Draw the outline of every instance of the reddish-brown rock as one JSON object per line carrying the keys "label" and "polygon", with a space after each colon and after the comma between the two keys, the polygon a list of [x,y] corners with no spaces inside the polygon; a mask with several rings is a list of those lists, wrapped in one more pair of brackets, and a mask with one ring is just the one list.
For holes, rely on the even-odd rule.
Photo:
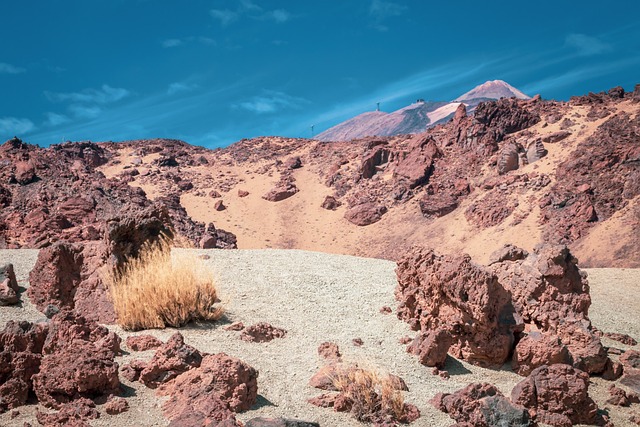
{"label": "reddish-brown rock", "polygon": [[445,364],[447,353],[454,340],[454,338],[448,330],[441,328],[434,331],[422,331],[416,336],[411,344],[407,347],[407,352],[418,356],[420,363],[429,367],[434,367],[443,368]]}
{"label": "reddish-brown rock", "polygon": [[637,345],[637,341],[633,338],[627,334],[615,333],[608,332],[604,334],[604,337],[617,341],[626,345],[633,346]]}
{"label": "reddish-brown rock", "polygon": [[624,354],[620,356],[619,361],[626,367],[636,369],[640,369],[640,351],[636,350],[626,350]]}
{"label": "reddish-brown rock", "polygon": [[532,425],[529,413],[521,407],[514,406],[495,386],[487,383],[475,383],[453,393],[439,393],[429,402],[436,408],[448,414],[461,426],[486,427],[498,426],[527,427]]}
{"label": "reddish-brown rock", "polygon": [[237,193],[239,195],[237,196],[241,198],[245,197],[249,195],[249,192],[244,190],[239,189]]}
{"label": "reddish-brown rock", "polygon": [[396,271],[398,282],[396,297],[400,302],[397,310],[399,318],[408,322],[414,330],[420,330],[426,333],[443,329],[449,331],[452,341],[449,351],[452,355],[482,366],[499,366],[506,362],[511,350],[514,340],[512,329],[516,322],[509,310],[511,305],[510,296],[490,271],[473,263],[468,255],[456,256],[439,256],[431,250],[415,248],[399,261]]}
{"label": "reddish-brown rock", "polygon": [[80,398],[61,406],[59,412],[55,413],[46,413],[40,410],[37,411],[36,416],[37,421],[44,427],[86,427],[90,426],[89,421],[90,420],[99,418],[100,414],[95,407],[95,403],[89,399],[84,398]]}
{"label": "reddish-brown rock", "polygon": [[336,210],[340,205],[341,207],[342,203],[332,196],[326,196],[321,206],[323,208],[329,210]]}
{"label": "reddish-brown rock", "polygon": [[317,352],[319,356],[323,359],[330,360],[341,360],[341,354],[338,345],[334,343],[330,342],[324,342],[319,345]]}
{"label": "reddish-brown rock", "polygon": [[543,365],[550,365],[560,363],[567,364],[571,364],[572,360],[568,350],[557,336],[551,335],[544,335],[539,332],[534,331],[523,337],[516,345],[512,359],[512,369],[520,375],[527,376],[536,368]]}
{"label": "reddish-brown rock", "polygon": [[284,200],[294,195],[299,191],[297,187],[294,183],[291,177],[282,177],[275,187],[261,197],[264,199],[272,202],[276,202]]}
{"label": "reddish-brown rock", "polygon": [[261,417],[257,418],[253,418],[245,423],[245,427],[320,427],[320,424],[315,422],[311,422],[293,419],[277,418],[268,418]]}
{"label": "reddish-brown rock", "polygon": [[105,412],[110,415],[114,415],[122,413],[128,411],[129,407],[129,403],[124,398],[118,397],[112,397],[105,403],[104,408]]}
{"label": "reddish-brown rock", "polygon": [[184,343],[183,336],[177,331],[166,343],[159,348],[151,359],[140,373],[139,380],[148,387],[155,388],[162,384],[175,378],[179,375],[189,370],[200,366],[203,356],[197,349]]}
{"label": "reddish-brown rock", "polygon": [[19,300],[18,295],[19,290],[12,264],[7,264],[3,265],[0,265],[0,306],[16,304]]}
{"label": "reddish-brown rock", "polygon": [[214,204],[213,209],[216,211],[222,211],[226,209],[226,207],[223,202],[222,200],[217,200]]}
{"label": "reddish-brown rock", "polygon": [[240,340],[259,343],[268,342],[276,338],[282,338],[286,335],[287,331],[283,329],[275,327],[265,322],[261,322],[245,328],[240,336]]}
{"label": "reddish-brown rock", "polygon": [[631,392],[627,392],[623,389],[616,386],[612,384],[609,388],[610,398],[606,402],[613,405],[627,407],[634,403],[640,403],[640,397],[635,393]]}
{"label": "reddish-brown rock", "polygon": [[511,394],[511,400],[516,404],[521,405],[530,410],[538,422],[560,427],[569,427],[575,424],[595,424],[599,418],[597,404],[588,396],[589,375],[585,372],[563,364],[557,364],[549,366],[542,366],[534,370],[529,376],[514,387]]}
{"label": "reddish-brown rock", "polygon": [[433,165],[435,160],[443,155],[438,147],[435,140],[429,135],[421,134],[413,137],[408,143],[408,152],[401,155],[394,170],[394,176],[407,181],[409,188],[413,188],[427,183],[433,170]]}
{"label": "reddish-brown rock", "polygon": [[136,351],[144,351],[160,347],[164,343],[157,338],[151,335],[147,335],[129,336],[126,340],[126,344],[131,350]]}
{"label": "reddish-brown rock", "polygon": [[378,222],[387,211],[387,207],[380,205],[376,205],[375,203],[365,202],[366,203],[359,204],[347,210],[344,216],[349,222],[359,226],[366,226]]}
{"label": "reddish-brown rock", "polygon": [[[161,395],[169,396],[169,400],[163,404],[164,415],[177,425],[185,425],[187,419],[192,421],[197,420],[235,421],[234,413],[249,409],[257,400],[257,382],[258,372],[248,365],[238,359],[220,353],[215,355],[206,355],[202,360],[200,366],[180,375],[173,381],[162,386],[160,390]],[[209,425],[205,423],[196,425]]]}

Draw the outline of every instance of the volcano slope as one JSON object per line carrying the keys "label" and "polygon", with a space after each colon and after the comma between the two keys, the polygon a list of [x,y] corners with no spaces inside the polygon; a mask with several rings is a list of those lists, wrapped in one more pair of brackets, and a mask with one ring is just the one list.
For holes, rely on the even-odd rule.
{"label": "volcano slope", "polygon": [[451,121],[421,134],[331,142],[273,137],[242,140],[226,148],[211,151],[172,140],[148,140],[98,144],[107,154],[107,162],[97,167],[105,176],[143,190],[149,199],[173,197],[195,221],[218,224],[236,235],[238,248],[293,248],[396,260],[413,243],[435,247],[446,253],[466,252],[480,262],[487,262],[489,254],[507,242],[531,250],[538,242],[567,243],[583,267],[640,267],[640,120],[640,85],[633,93],[625,93],[621,88],[574,98],[567,102],[546,101],[536,97],[530,100],[505,99],[480,104],[471,117],[461,105]]}

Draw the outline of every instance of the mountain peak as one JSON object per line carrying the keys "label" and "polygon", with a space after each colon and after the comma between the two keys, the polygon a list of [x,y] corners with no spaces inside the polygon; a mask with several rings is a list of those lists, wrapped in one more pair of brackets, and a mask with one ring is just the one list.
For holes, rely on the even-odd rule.
{"label": "mountain peak", "polygon": [[455,99],[455,101],[461,101],[482,98],[498,99],[503,97],[508,98],[514,97],[520,99],[530,99],[530,97],[506,82],[501,80],[492,80],[494,81],[489,81],[477,86],[468,92]]}

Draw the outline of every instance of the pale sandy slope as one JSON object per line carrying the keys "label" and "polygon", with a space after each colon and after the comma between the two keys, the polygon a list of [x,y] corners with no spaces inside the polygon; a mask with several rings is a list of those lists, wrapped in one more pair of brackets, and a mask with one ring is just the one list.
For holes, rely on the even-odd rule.
{"label": "pale sandy slope", "polygon": [[[292,172],[300,192],[288,199],[274,203],[261,198],[279,181],[279,173],[259,173],[260,169],[273,165],[273,159],[255,162],[234,163],[225,151],[209,154],[211,165],[190,168],[198,177],[195,189],[182,194],[181,202],[191,216],[198,221],[210,222],[237,235],[239,247],[244,249],[291,248],[342,254],[394,259],[408,246],[417,244],[437,248],[443,252],[467,252],[480,262],[486,262],[490,254],[505,243],[512,243],[531,251],[542,238],[538,201],[550,187],[536,191],[529,189],[510,197],[517,198],[518,206],[512,215],[496,226],[480,229],[467,221],[464,212],[474,201],[484,197],[481,181],[494,172],[489,170],[472,182],[473,191],[453,213],[437,219],[423,218],[418,203],[419,196],[404,205],[392,206],[379,222],[365,227],[358,227],[344,219],[346,204],[332,212],[319,207],[326,196],[332,194],[334,189],[326,186],[321,175],[327,166],[314,164],[310,154],[311,143],[292,154],[303,157],[303,167]],[[616,250],[625,251],[624,243],[637,232],[637,219],[629,206],[611,218],[594,225],[593,235],[575,243],[572,248],[575,255],[593,266],[611,267],[624,266],[624,256],[614,265],[611,261]],[[564,113],[579,123],[571,128],[572,136],[559,143],[545,145],[549,152],[548,156],[521,169],[517,173],[537,172],[548,174],[553,186],[557,165],[570,158],[578,143],[594,133],[607,118],[590,122],[585,120],[589,108],[569,105]],[[549,124],[543,121],[525,131],[544,136],[560,130],[560,122]],[[108,165],[102,168],[107,176],[116,175],[135,158],[122,151],[119,165]],[[139,177],[129,185],[142,187],[151,199],[163,193],[153,182],[145,182]],[[210,190],[220,190],[226,210],[218,212],[212,208],[217,199],[208,196]],[[626,101],[614,106],[618,110],[637,114],[637,105]],[[151,163],[158,154],[143,157],[143,165],[137,168],[142,172],[154,167]],[[389,179],[393,171],[387,170],[374,175],[372,182]],[[220,183],[234,179],[229,191],[223,191]],[[248,197],[238,198],[238,189],[250,192]],[[358,165],[361,159],[352,159],[351,164]],[[639,196],[630,205],[640,201]]]}
{"label": "pale sandy slope", "polygon": [[[396,308],[393,293],[396,283],[394,262],[293,250],[262,250],[208,251],[198,250],[211,256],[207,262],[215,272],[223,299],[227,302],[228,315],[225,322],[241,321],[248,324],[264,320],[289,331],[287,337],[265,344],[251,344],[239,340],[237,332],[224,331],[221,324],[193,326],[181,330],[188,343],[206,352],[224,352],[240,358],[259,370],[259,401],[255,408],[239,416],[244,420],[261,415],[296,417],[317,421],[326,427],[363,425],[346,416],[307,404],[306,399],[320,393],[306,384],[308,380],[322,363],[315,352],[322,341],[332,341],[338,343],[346,358],[363,362],[403,377],[410,388],[405,400],[417,405],[423,415],[413,426],[449,426],[453,422],[426,402],[439,391],[455,391],[471,382],[486,381],[494,383],[506,394],[521,378],[506,370],[486,370],[451,360],[446,364],[453,377],[447,381],[433,375],[404,350],[398,339],[411,333],[407,325],[392,315],[380,314],[379,309],[384,305]],[[628,333],[640,339],[640,270],[622,269],[590,269],[593,305],[590,313],[596,327],[606,331]],[[124,381],[129,388],[131,411],[117,416],[104,415],[91,424],[97,426],[163,426],[169,424],[161,417],[160,402],[149,389]],[[630,425],[627,420],[631,409],[612,407],[604,403],[609,382],[593,377],[590,391],[600,406],[609,408],[616,426]],[[27,286],[26,278],[35,261],[36,251],[5,251],[0,251],[0,261],[15,263],[21,285]],[[41,317],[27,301],[22,308],[0,307],[0,323],[13,319],[35,320]],[[12,421],[7,414],[0,415],[0,425],[21,426],[26,421],[34,422],[35,406],[20,408],[20,415]],[[134,357],[149,358],[153,352],[131,353],[117,359],[121,364]],[[170,329],[150,331],[163,340],[176,331]],[[350,341],[357,337],[364,341],[364,347],[354,347]],[[627,348],[621,344],[605,341],[606,345]],[[124,338],[129,334],[115,328]]]}

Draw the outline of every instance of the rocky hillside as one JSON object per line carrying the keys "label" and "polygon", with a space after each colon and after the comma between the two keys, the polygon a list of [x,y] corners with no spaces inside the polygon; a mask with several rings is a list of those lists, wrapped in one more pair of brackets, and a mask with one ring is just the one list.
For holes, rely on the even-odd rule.
{"label": "rocky hillside", "polygon": [[240,141],[225,149],[209,150],[173,140],[149,140],[114,143],[62,144],[43,150],[12,139],[0,148],[3,177],[0,186],[0,241],[4,247],[44,247],[57,238],[90,239],[99,235],[105,221],[125,205],[141,207],[161,203],[171,216],[177,232],[196,245],[234,246],[234,234],[240,248],[295,248],[397,260],[412,245],[421,244],[452,253],[465,252],[486,264],[490,253],[510,242],[530,251],[540,242],[568,244],[583,266],[640,267],[640,115],[640,87],[630,94],[617,87],[605,93],[576,97],[567,102],[509,99],[481,103],[469,116],[461,103],[452,120],[415,135],[365,138],[348,142],[322,142],[315,140],[268,137]]}
{"label": "rocky hillside", "polygon": [[420,133],[433,126],[448,121],[452,117],[460,103],[464,103],[468,111],[472,112],[480,102],[505,98],[529,99],[531,98],[502,80],[495,80],[481,84],[451,102],[443,101],[429,101],[419,100],[412,104],[390,113],[380,111],[366,112],[339,124],[317,135],[316,139],[323,141],[345,141],[370,136],[389,136]]}

